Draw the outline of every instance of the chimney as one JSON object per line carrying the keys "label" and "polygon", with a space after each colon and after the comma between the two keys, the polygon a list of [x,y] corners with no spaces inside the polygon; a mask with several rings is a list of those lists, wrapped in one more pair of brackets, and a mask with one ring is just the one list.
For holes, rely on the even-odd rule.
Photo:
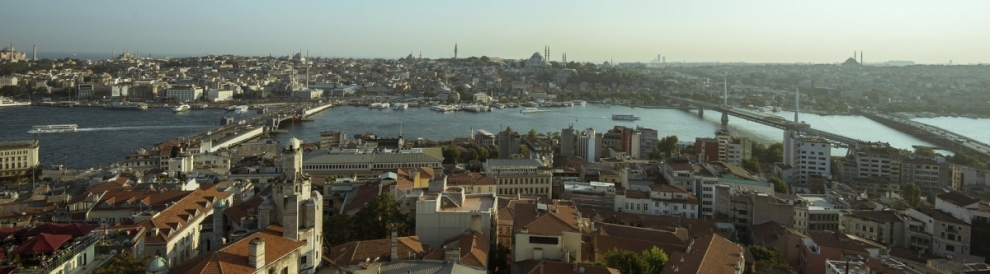
{"label": "chimney", "polygon": [[256,237],[249,242],[248,266],[253,266],[256,270],[261,268],[265,266],[265,241],[259,237]]}
{"label": "chimney", "polygon": [[391,239],[391,253],[390,260],[395,261],[399,260],[398,253],[398,239],[397,232],[394,228],[391,232],[390,241]]}

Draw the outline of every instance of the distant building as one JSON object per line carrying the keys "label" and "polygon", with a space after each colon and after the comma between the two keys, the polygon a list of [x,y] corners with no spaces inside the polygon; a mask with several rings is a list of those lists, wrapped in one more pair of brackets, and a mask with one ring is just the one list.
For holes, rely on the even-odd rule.
{"label": "distant building", "polygon": [[469,230],[491,236],[493,227],[492,218],[495,214],[496,210],[495,206],[496,198],[494,193],[487,193],[467,194],[462,187],[448,187],[441,192],[424,196],[416,202],[416,233],[424,244],[437,247],[442,246],[444,240]]}
{"label": "distant building", "polygon": [[572,123],[568,128],[562,129],[560,139],[560,146],[561,156],[569,158],[575,156],[575,144],[577,137]]}
{"label": "distant building", "polygon": [[601,134],[596,134],[594,129],[589,128],[581,132],[581,134],[577,136],[577,156],[584,158],[587,162],[596,162],[599,157],[602,145],[602,138]]}
{"label": "distant building", "polygon": [[0,60],[5,61],[14,62],[27,59],[26,53],[17,51],[11,43],[10,46],[3,48],[0,52]]}
{"label": "distant building", "polygon": [[504,159],[490,159],[486,162],[484,172],[486,176],[495,177],[497,189],[496,190],[499,195],[515,195],[520,194],[552,197],[552,174],[551,169],[544,166],[543,163],[537,160],[529,159],[508,160]]}
{"label": "distant building", "polygon": [[211,89],[206,92],[206,99],[211,102],[219,102],[231,100],[233,95],[233,90],[223,90]]}
{"label": "distant building", "polygon": [[174,98],[179,101],[182,102],[196,101],[202,98],[204,94],[204,92],[202,88],[194,86],[174,86],[166,91],[166,98]]}
{"label": "distant building", "polygon": [[518,158],[521,156],[519,151],[521,143],[521,137],[519,133],[513,131],[509,131],[508,129],[499,133],[496,139],[498,143],[498,159],[511,159]]}
{"label": "distant building", "polygon": [[40,162],[38,154],[40,145],[38,140],[23,140],[21,141],[0,141],[0,178],[27,175],[31,173],[31,169],[40,165]]}

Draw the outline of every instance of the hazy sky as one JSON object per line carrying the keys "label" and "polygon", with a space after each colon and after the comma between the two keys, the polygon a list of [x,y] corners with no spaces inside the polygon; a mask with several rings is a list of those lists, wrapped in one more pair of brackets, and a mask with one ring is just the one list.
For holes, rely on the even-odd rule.
{"label": "hazy sky", "polygon": [[4,1],[0,14],[0,45],[14,44],[19,50],[30,51],[31,44],[38,44],[39,51],[91,53],[141,49],[141,54],[196,54],[286,55],[301,49],[313,56],[402,58],[411,52],[433,58],[452,56],[455,42],[459,45],[459,57],[488,55],[509,58],[526,58],[549,44],[553,61],[566,52],[569,60],[599,62],[613,59],[618,62],[651,61],[660,53],[669,61],[819,62],[826,63],[840,62],[862,49],[865,61],[910,60],[921,63],[989,63],[990,55],[990,1],[756,1],[486,1],[78,1],[26,1]]}

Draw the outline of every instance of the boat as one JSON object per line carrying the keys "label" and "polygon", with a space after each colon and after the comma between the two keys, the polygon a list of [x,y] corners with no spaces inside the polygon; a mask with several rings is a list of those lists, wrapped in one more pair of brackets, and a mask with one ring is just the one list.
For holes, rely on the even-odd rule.
{"label": "boat", "polygon": [[538,107],[539,105],[538,103],[534,102],[527,102],[522,104],[523,107]]}
{"label": "boat", "polygon": [[481,112],[487,112],[488,110],[489,109],[485,106],[479,105],[466,105],[461,107],[461,110],[478,113]]}
{"label": "boat", "polygon": [[234,105],[230,106],[229,106],[225,108],[227,112],[228,111],[234,111],[236,110],[238,106],[232,106]]}
{"label": "boat", "polygon": [[175,113],[187,111],[191,109],[191,107],[190,106],[186,104],[183,104],[172,108],[173,112],[177,112]]}
{"label": "boat", "polygon": [[775,106],[772,108],[772,112],[781,112],[781,108],[779,106]]}
{"label": "boat", "polygon": [[27,132],[33,134],[46,133],[57,133],[76,132],[78,128],[78,124],[65,124],[61,125],[47,125],[35,126]]}
{"label": "boat", "polygon": [[410,106],[406,103],[395,103],[393,107],[394,110],[404,110],[408,109],[408,106]]}
{"label": "boat", "polygon": [[534,113],[539,112],[539,109],[535,107],[527,107],[521,110],[520,109],[520,113],[526,114],[527,113]]}
{"label": "boat", "polygon": [[587,102],[583,100],[574,100],[573,103],[574,105],[581,106],[586,106]]}
{"label": "boat", "polygon": [[31,104],[30,102],[19,102],[15,101],[12,99],[4,97],[0,97],[0,107],[24,106],[32,105]]}
{"label": "boat", "polygon": [[113,102],[103,107],[107,109],[126,110],[148,110],[148,105],[144,103],[132,102]]}
{"label": "boat", "polygon": [[633,115],[613,114],[612,119],[614,120],[629,121],[633,121],[640,120],[640,117]]}
{"label": "boat", "polygon": [[249,110],[249,106],[245,105],[235,106],[234,109],[235,113],[242,114],[247,113]]}

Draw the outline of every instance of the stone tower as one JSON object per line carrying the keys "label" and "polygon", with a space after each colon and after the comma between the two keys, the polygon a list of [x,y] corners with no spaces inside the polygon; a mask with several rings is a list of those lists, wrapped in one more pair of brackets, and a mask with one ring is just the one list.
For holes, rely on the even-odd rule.
{"label": "stone tower", "polygon": [[321,257],[322,233],[323,198],[319,192],[312,190],[310,177],[303,172],[303,153],[300,140],[292,138],[289,145],[282,151],[282,178],[272,186],[272,193],[259,207],[259,229],[267,228],[269,223],[278,222],[283,228],[283,237],[291,240],[306,243],[301,249],[300,257],[305,257],[304,264],[300,266],[300,273],[311,273],[315,271],[315,262],[319,262]]}
{"label": "stone tower", "polygon": [[228,207],[227,203],[225,199],[221,199],[214,204],[213,213],[214,211],[213,226],[213,232],[212,239],[206,251],[214,250],[219,248],[225,244],[226,230],[224,224],[225,224],[224,219],[225,221],[224,212]]}

